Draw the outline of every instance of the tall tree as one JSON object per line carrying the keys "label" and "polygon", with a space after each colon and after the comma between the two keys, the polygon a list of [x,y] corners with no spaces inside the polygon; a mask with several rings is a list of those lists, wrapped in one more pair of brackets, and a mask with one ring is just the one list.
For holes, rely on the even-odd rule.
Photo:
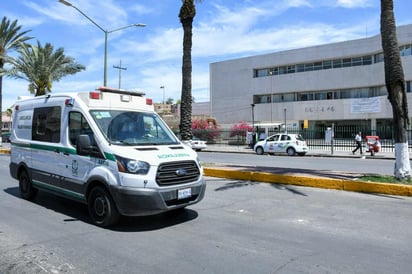
{"label": "tall tree", "polygon": [[187,141],[192,139],[193,135],[192,130],[192,123],[191,119],[192,111],[192,59],[191,55],[192,47],[192,35],[193,21],[196,14],[196,10],[194,0],[182,0],[182,5],[179,14],[180,21],[182,25],[184,33],[183,40],[183,51],[182,74],[181,108],[180,127],[180,134],[183,141]]}
{"label": "tall tree", "polygon": [[21,26],[17,25],[17,19],[12,22],[5,17],[4,16],[0,24],[0,133],[2,128],[2,119],[1,115],[2,111],[2,91],[3,73],[2,73],[4,66],[11,58],[8,54],[9,51],[16,50],[20,47],[20,45],[30,39],[32,38],[25,35],[29,32],[29,30],[25,31],[21,31]]}
{"label": "tall tree", "polygon": [[82,65],[75,62],[74,58],[66,56],[65,57],[63,48],[58,48],[55,52],[53,46],[47,42],[43,48],[38,40],[37,46],[29,45],[24,45],[18,49],[19,57],[12,62],[13,66],[12,70],[5,71],[7,76],[29,81],[29,91],[36,96],[44,95],[51,91],[52,84],[54,81],[58,81],[63,77],[72,74],[74,74],[86,68]]}
{"label": "tall tree", "polygon": [[407,96],[405,88],[404,75],[401,61],[399,48],[397,38],[395,18],[393,10],[393,0],[381,0],[381,37],[384,56],[385,78],[386,87],[388,92],[388,98],[392,106],[393,116],[393,125],[395,145],[395,156],[396,160],[394,170],[395,177],[399,179],[407,178],[411,176],[411,171],[408,148],[408,137],[407,130],[409,123],[407,99]]}

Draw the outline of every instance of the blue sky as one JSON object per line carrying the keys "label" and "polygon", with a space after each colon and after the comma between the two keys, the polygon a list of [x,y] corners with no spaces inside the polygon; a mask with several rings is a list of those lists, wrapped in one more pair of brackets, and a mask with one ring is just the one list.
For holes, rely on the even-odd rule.
{"label": "blue sky", "polygon": [[[197,12],[194,22],[192,60],[193,64],[192,85],[192,92],[196,102],[204,102],[209,100],[209,64],[230,59],[322,44],[368,37],[379,33],[380,25],[380,1],[376,0],[204,0],[196,4]],[[135,27],[113,32],[108,35],[108,86],[119,87],[119,70],[112,67],[119,66],[121,61],[126,70],[121,70],[121,88],[143,91],[156,102],[162,102],[164,92],[165,98],[180,99],[181,85],[182,43],[183,31],[178,16],[181,0],[163,0],[159,1],[147,0],[68,0],[86,14],[104,29],[110,31],[135,23],[145,23],[146,27]],[[50,43],[56,48],[64,48],[66,54],[85,66],[86,70],[74,75],[68,76],[53,84],[52,92],[79,91],[93,90],[103,84],[104,32],[73,8],[64,5],[55,0],[16,0],[1,2],[2,15],[11,20],[17,19],[23,30],[31,30],[29,35],[35,38],[31,42]],[[29,95],[27,81],[3,78],[3,109],[10,107],[19,95]],[[396,21],[397,25],[412,24],[412,2],[408,0],[394,0]]]}

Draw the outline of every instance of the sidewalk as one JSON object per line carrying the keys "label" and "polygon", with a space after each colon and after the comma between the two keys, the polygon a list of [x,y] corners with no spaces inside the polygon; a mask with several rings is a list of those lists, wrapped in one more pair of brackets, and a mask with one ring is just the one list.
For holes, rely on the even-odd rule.
{"label": "sidewalk", "polygon": [[[312,156],[317,157],[338,157],[359,158],[361,157],[370,158],[389,159],[394,160],[395,156],[394,152],[381,152],[377,153],[373,156],[369,153],[365,153],[361,156],[358,151],[354,156],[350,148],[346,151],[338,150],[334,150],[332,154],[331,149],[311,149],[309,146],[309,151],[304,157]],[[207,152],[222,152],[241,153],[245,153],[256,154],[253,149],[249,148],[245,145],[241,145],[237,146],[235,145],[213,144],[208,144],[206,149],[201,150]]]}

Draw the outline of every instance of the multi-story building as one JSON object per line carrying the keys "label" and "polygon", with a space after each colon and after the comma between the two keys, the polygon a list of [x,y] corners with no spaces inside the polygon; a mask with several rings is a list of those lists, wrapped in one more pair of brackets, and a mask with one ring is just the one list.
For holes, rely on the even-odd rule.
{"label": "multi-story building", "polygon": [[[210,103],[211,113],[223,127],[228,127],[240,121],[246,121],[252,123],[286,124],[286,128],[315,128],[319,126],[342,125],[361,125],[373,130],[378,126],[390,124],[392,117],[392,108],[387,98],[387,91],[385,85],[383,54],[380,35],[367,38],[309,47],[212,63],[210,67]],[[406,88],[408,95],[408,101],[412,102],[411,83],[412,77],[412,25],[405,25],[397,28],[398,41],[404,71]],[[412,103],[409,106],[409,113],[412,113]]]}

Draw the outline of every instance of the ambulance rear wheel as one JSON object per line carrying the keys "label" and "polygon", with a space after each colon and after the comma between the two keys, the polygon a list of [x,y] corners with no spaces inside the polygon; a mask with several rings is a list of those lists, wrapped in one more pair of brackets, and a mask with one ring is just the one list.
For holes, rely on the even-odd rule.
{"label": "ambulance rear wheel", "polygon": [[19,178],[19,188],[21,196],[23,199],[30,200],[34,199],[37,193],[37,189],[33,187],[31,180],[28,174],[27,175],[27,171],[23,170],[20,175]]}
{"label": "ambulance rear wheel", "polygon": [[89,213],[91,217],[94,224],[101,227],[108,227],[113,225],[119,221],[120,215],[112,198],[108,191],[104,188],[100,186],[95,186],[91,191],[88,198],[88,205]]}

